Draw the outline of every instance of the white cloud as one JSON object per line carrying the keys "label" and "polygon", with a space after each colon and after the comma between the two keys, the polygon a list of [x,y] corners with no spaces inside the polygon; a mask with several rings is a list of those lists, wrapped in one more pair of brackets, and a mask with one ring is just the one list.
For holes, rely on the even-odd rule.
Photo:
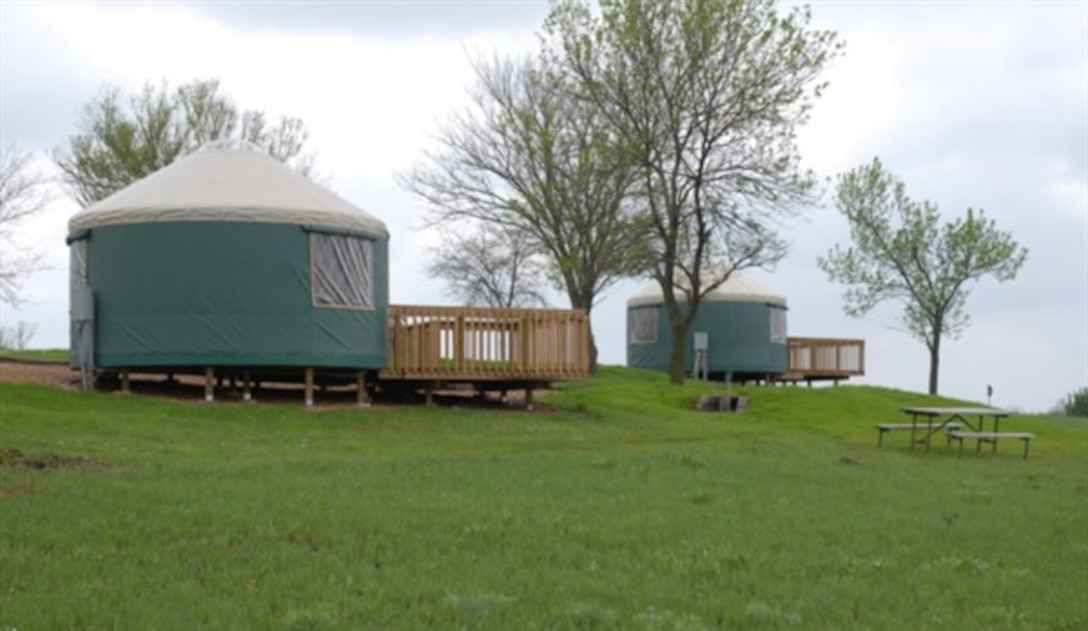
{"label": "white cloud", "polygon": [[1046,180],[1043,186],[1043,195],[1057,208],[1073,216],[1088,220],[1088,175],[1072,173],[1067,163],[1055,170],[1060,172]]}

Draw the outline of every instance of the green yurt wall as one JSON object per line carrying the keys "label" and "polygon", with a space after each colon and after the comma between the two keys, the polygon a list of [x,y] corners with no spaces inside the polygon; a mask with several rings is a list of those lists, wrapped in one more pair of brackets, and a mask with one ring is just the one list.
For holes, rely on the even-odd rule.
{"label": "green yurt wall", "polygon": [[[685,370],[692,373],[695,362],[695,335],[704,332],[707,338],[706,370],[718,376],[727,372],[739,377],[759,377],[784,373],[787,367],[787,308],[785,298],[770,292],[751,279],[734,271],[726,283],[704,298],[685,339]],[[669,370],[672,330],[660,287],[655,284],[645,288],[627,301],[627,365],[663,371]]]}

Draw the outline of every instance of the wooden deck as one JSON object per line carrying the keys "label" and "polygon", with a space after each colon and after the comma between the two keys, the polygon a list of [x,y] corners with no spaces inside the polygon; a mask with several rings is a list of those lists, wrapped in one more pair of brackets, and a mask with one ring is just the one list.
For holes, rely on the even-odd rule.
{"label": "wooden deck", "polygon": [[836,381],[865,375],[865,341],[861,339],[809,338],[791,337],[787,339],[788,363],[787,372],[773,379],[774,381],[785,382],[832,380]]}
{"label": "wooden deck", "polygon": [[463,307],[390,305],[388,309],[387,354],[388,366],[379,373],[379,380],[401,381],[520,382],[546,382],[587,377],[589,371],[587,318],[584,311],[553,309],[506,309]]}

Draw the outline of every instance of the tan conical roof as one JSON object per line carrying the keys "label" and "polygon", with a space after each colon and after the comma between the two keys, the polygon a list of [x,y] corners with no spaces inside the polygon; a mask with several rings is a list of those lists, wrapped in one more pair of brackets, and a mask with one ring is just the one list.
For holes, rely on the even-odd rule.
{"label": "tan conical roof", "polygon": [[[762,302],[786,306],[786,300],[784,296],[771,292],[757,282],[739,272],[734,271],[729,276],[725,283],[708,294],[703,298],[703,302]],[[664,303],[663,293],[659,284],[655,282],[646,286],[627,300],[627,307],[658,305]],[[678,288],[674,293],[679,300],[686,300],[686,295]]]}
{"label": "tan conical roof", "polygon": [[108,225],[172,221],[230,221],[297,224],[356,230],[387,236],[386,224],[263,152],[238,148],[209,147],[188,155],[100,201],[71,217],[68,228],[73,232]]}

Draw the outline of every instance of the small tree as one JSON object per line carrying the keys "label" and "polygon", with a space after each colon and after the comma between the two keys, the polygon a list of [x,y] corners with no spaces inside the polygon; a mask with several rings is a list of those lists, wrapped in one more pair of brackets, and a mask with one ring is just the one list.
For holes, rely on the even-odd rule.
{"label": "small tree", "polygon": [[990,275],[1001,282],[1013,279],[1026,259],[1027,251],[985,217],[982,211],[967,210],[966,216],[941,225],[937,206],[929,201],[917,202],[907,196],[902,182],[884,170],[878,158],[838,177],[836,206],[849,222],[853,246],[845,249],[837,245],[817,262],[833,282],[846,284],[844,311],[858,318],[886,299],[904,302],[903,321],[908,332],[926,345],[930,355],[928,392],[937,395],[941,343],[944,338],[956,339],[969,324],[966,302],[970,284]]}
{"label": "small tree", "polygon": [[524,234],[515,230],[488,230],[483,225],[467,232],[444,231],[442,243],[434,248],[427,271],[432,276],[444,279],[448,285],[447,294],[466,305],[504,308],[542,306],[547,302],[537,287],[545,275],[545,265]]}
{"label": "small tree", "polygon": [[22,283],[27,276],[41,269],[43,265],[43,254],[21,244],[16,235],[16,229],[22,222],[43,210],[51,198],[45,179],[40,173],[31,170],[33,155],[10,144],[1,150],[0,157],[0,302],[16,308],[22,301]]}
{"label": "small tree", "polygon": [[309,173],[313,161],[301,155],[308,133],[301,120],[284,116],[271,125],[263,112],[252,110],[239,112],[230,99],[219,94],[219,80],[195,80],[172,91],[165,82],[156,89],[148,82],[139,94],[123,97],[118,87],[105,85],[98,96],[85,106],[79,133],[69,139],[68,147],[58,147],[52,154],[74,199],[83,206],[88,206],[171,163],[211,141],[232,138],[250,142],[305,174]]}
{"label": "small tree", "polygon": [[611,140],[637,169],[631,192],[637,201],[644,238],[637,244],[643,272],[659,282],[672,326],[670,382],[683,383],[685,339],[703,298],[723,284],[736,269],[772,266],[786,254],[786,243],[776,234],[779,222],[812,200],[813,178],[801,169],[794,135],[822,87],[815,79],[839,49],[833,32],[808,29],[810,16],[805,8],[778,14],[772,0],[600,0],[598,13],[584,0],[561,0],[554,5],[545,30],[553,59],[578,83],[578,97],[592,104],[609,125]]}
{"label": "small tree", "polygon": [[19,321],[14,326],[0,326],[0,350],[22,350],[26,349],[37,330],[37,325],[23,321]]}

